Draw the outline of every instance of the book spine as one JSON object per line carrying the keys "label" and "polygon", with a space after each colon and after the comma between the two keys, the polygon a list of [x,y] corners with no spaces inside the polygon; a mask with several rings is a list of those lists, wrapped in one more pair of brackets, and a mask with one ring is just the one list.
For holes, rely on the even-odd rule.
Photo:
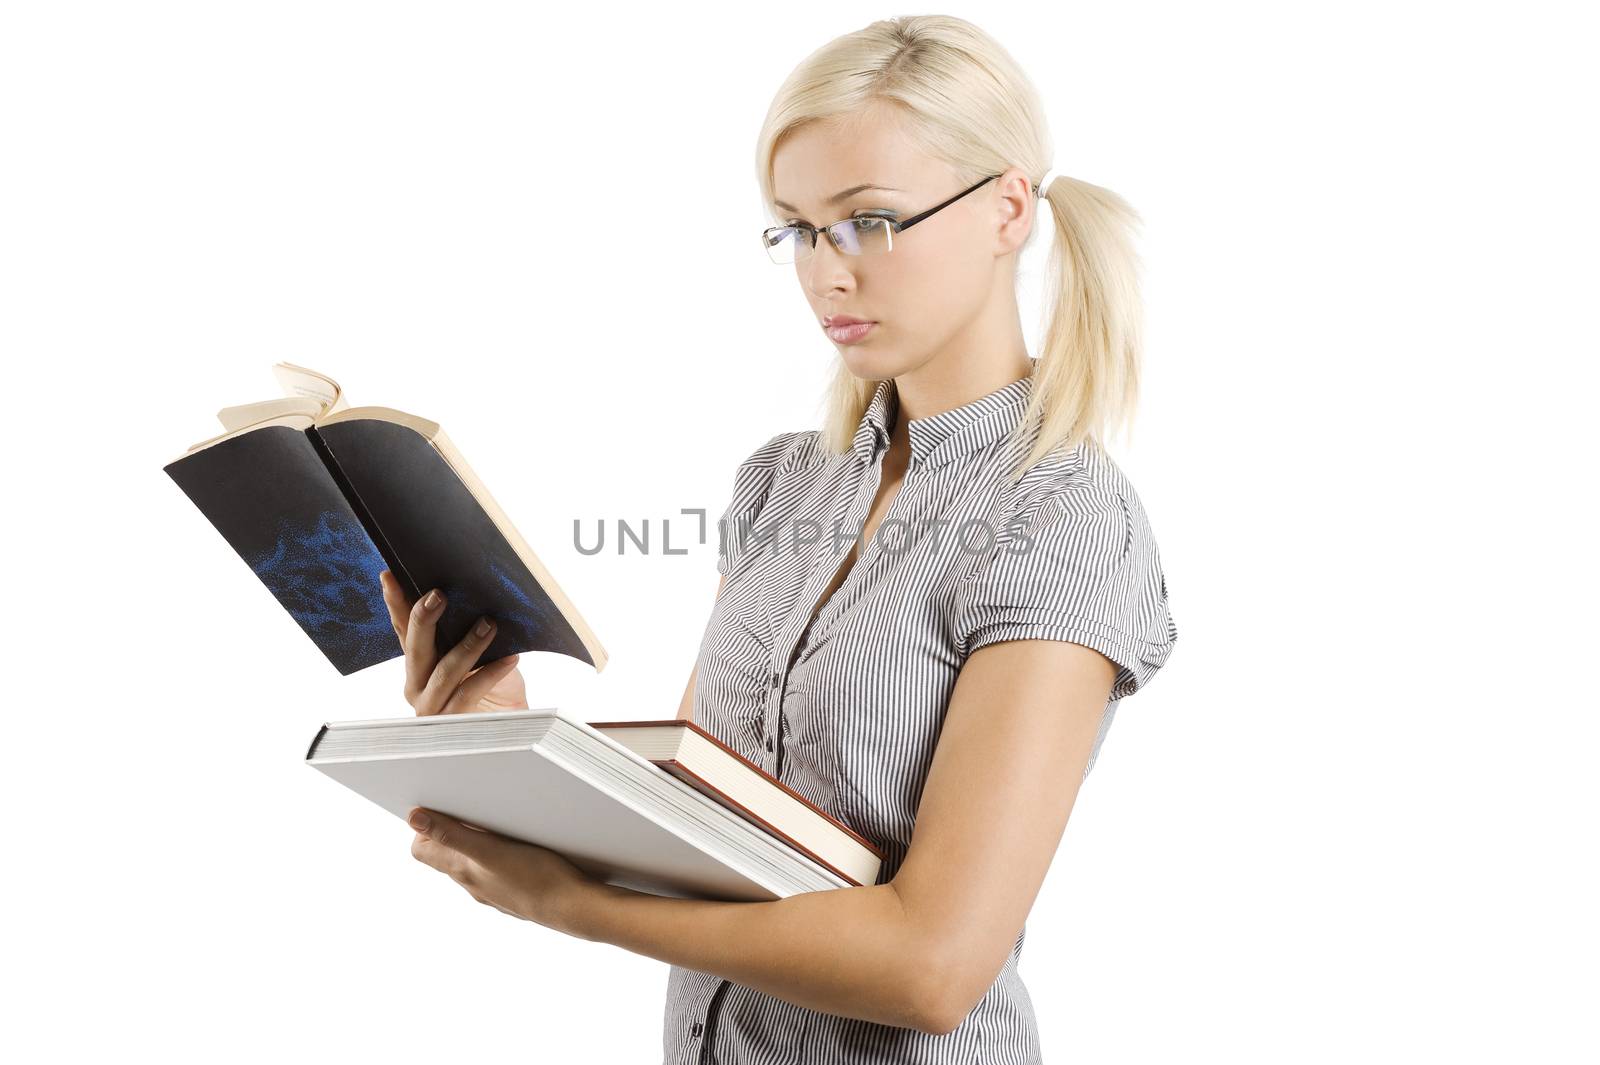
{"label": "book spine", "polygon": [[319,730],[307,750],[305,758],[308,761],[312,758],[316,749],[324,735],[327,733],[329,727],[327,723],[324,723]]}
{"label": "book spine", "polygon": [[414,601],[423,593],[404,566],[349,480],[325,441],[314,426],[304,430],[340,491],[348,501],[357,518],[383,558],[390,571],[402,584],[409,598]]}

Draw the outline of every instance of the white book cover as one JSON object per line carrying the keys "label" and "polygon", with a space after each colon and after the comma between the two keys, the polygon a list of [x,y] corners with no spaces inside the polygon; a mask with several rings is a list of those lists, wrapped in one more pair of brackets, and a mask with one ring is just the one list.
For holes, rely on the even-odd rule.
{"label": "white book cover", "polygon": [[403,820],[415,806],[433,809],[503,835],[551,849],[607,883],[668,897],[761,901],[850,884],[560,707],[482,713],[375,719],[325,723],[307,752],[306,763]]}

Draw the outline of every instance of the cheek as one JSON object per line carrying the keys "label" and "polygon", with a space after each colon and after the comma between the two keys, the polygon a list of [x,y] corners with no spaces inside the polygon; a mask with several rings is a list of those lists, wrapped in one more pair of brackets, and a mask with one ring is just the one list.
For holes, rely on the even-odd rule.
{"label": "cheek", "polygon": [[974,273],[969,263],[953,256],[906,256],[892,263],[881,277],[882,285],[875,299],[866,300],[870,306],[884,308],[881,316],[892,321],[898,334],[925,337],[945,335],[953,324],[966,320],[984,297],[986,281]]}

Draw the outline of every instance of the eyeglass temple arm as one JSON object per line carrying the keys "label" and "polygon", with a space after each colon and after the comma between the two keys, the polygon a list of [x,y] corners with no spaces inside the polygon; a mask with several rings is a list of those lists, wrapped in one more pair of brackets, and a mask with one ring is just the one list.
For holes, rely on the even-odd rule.
{"label": "eyeglass temple arm", "polygon": [[989,181],[1002,175],[992,174],[972,186],[941,203],[904,221],[889,220],[893,231],[903,231],[947,206],[981,187]]}

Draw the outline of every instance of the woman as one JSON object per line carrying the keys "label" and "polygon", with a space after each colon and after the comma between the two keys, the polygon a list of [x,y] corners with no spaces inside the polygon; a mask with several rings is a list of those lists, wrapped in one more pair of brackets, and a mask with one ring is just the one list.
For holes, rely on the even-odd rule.
{"label": "woman", "polygon": [[[1027,915],[1119,700],[1143,687],[1167,659],[1176,636],[1154,538],[1135,491],[1097,442],[1134,404],[1140,334],[1129,209],[1114,193],[1047,171],[1049,137],[1032,88],[1007,54],[980,30],[954,17],[887,19],[834,41],[807,59],[783,85],[760,137],[758,174],[777,223],[762,234],[769,256],[788,265],[840,357],[825,428],[778,434],[742,462],[723,522],[718,596],[680,711],[886,851],[879,883],[758,904],[664,899],[592,882],[559,856],[434,816],[412,851],[503,911],[671,963],[663,1053],[667,1062],[844,1062],[1039,1061],[1036,1017],[1017,969]],[[435,659],[428,597],[412,604],[385,575],[385,593],[408,655],[407,698],[421,715],[526,706],[512,659],[468,673],[492,630]],[[1015,295],[1017,257],[1038,222],[1055,226],[1054,313],[1038,360],[1027,355]]]}

